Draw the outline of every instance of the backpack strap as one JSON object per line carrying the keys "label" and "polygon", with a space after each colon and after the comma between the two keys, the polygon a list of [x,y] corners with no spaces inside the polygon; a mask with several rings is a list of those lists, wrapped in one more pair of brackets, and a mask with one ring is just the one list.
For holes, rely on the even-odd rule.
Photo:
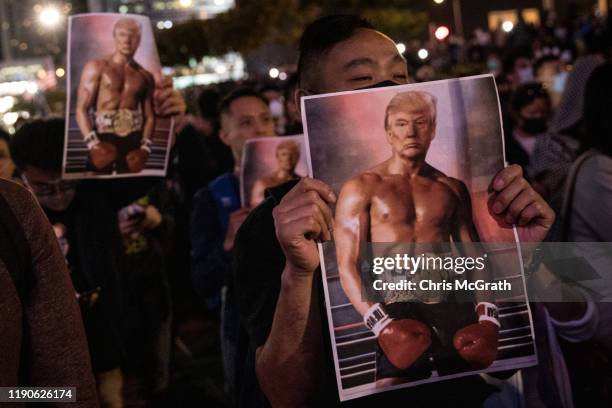
{"label": "backpack strap", "polygon": [[6,267],[16,288],[20,300],[23,306],[27,303],[30,284],[30,268],[29,264],[30,260],[29,245],[25,236],[25,233],[12,209],[2,194],[0,194],[0,256]]}
{"label": "backpack strap", "polygon": [[598,153],[594,150],[590,149],[580,155],[574,162],[570,168],[566,181],[565,188],[564,186],[563,202],[559,216],[560,224],[560,241],[565,242],[568,240],[573,200],[575,190],[576,180],[580,169],[586,160]]}

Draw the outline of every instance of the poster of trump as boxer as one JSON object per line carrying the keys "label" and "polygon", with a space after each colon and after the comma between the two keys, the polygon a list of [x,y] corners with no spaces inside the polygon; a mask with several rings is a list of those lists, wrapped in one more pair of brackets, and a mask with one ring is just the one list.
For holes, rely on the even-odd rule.
{"label": "poster of trump as boxer", "polygon": [[303,152],[303,134],[294,136],[274,137],[266,137],[250,139],[246,141],[243,152],[240,178],[241,194],[242,207],[255,208],[264,198],[265,190],[304,176],[308,173],[306,156]]}
{"label": "poster of trump as boxer", "polygon": [[150,22],[147,17],[137,15],[100,13],[71,16],[69,21],[68,38],[68,70],[67,83],[68,95],[63,173],[63,178],[106,178],[140,176],[164,176],[166,171],[173,123],[171,118],[163,118],[155,115],[153,103],[155,83],[161,79],[161,67]]}
{"label": "poster of trump as boxer", "polygon": [[516,369],[537,364],[531,313],[526,295],[520,250],[516,241],[516,230],[510,225],[503,225],[489,210],[489,190],[494,176],[505,166],[501,115],[494,78],[489,75],[311,96],[301,100],[310,175],[328,184],[338,197],[334,206],[333,239],[319,245],[328,319],[340,398],[344,400],[404,387],[409,387],[476,374]]}

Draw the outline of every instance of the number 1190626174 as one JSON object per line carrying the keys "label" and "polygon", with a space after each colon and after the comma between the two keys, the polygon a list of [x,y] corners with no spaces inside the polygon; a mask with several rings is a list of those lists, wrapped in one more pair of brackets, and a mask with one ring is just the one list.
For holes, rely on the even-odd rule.
{"label": "number 1190626174", "polygon": [[76,402],[76,387],[0,387],[0,402]]}

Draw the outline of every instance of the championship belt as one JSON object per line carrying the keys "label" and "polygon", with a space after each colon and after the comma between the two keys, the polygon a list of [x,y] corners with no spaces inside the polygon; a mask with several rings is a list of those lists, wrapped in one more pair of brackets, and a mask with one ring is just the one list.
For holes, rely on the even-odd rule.
{"label": "championship belt", "polygon": [[96,123],[98,133],[111,133],[117,136],[122,137],[128,136],[130,133],[141,131],[143,119],[141,112],[136,110],[122,109],[114,111],[99,111],[95,113]]}

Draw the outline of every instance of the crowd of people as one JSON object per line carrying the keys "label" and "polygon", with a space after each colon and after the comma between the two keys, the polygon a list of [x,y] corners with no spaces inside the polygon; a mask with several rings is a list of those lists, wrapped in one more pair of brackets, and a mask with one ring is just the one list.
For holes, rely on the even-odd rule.
{"label": "crowd of people", "polygon": [[[415,82],[445,77],[456,64],[471,64],[476,73],[494,73],[502,109],[507,167],[495,176],[491,198],[502,206],[494,215],[518,223],[518,235],[526,241],[612,242],[612,67],[607,19],[577,16],[561,21],[549,15],[537,29],[519,20],[511,33],[475,31],[471,39],[451,39],[428,62],[403,57],[392,40],[357,15],[336,15],[318,19],[307,27],[300,43],[297,72],[287,80],[270,83],[248,80],[193,89],[183,98],[166,80],[159,83],[153,101],[160,116],[175,116],[177,124],[167,177],[77,181],[61,179],[65,122],[58,118],[35,119],[21,125],[13,136],[0,136],[0,176],[29,188],[39,205],[16,185],[2,182],[2,194],[23,230],[33,265],[22,267],[2,258],[9,273],[13,263],[27,276],[21,305],[2,311],[15,317],[6,324],[0,351],[23,350],[0,364],[0,384],[75,385],[82,406],[129,406],[193,406],[204,403],[220,406],[326,406],[338,403],[323,301],[316,243],[331,238],[329,205],[337,200],[328,186],[312,178],[296,179],[267,190],[265,200],[256,207],[241,205],[239,176],[244,142],[256,137],[279,137],[302,134],[299,100],[301,96]],[[540,303],[534,309],[534,324],[557,341],[539,344],[540,364],[522,376],[525,406],[610,406],[611,400],[612,314],[605,301],[594,302],[587,292],[579,289],[575,303]],[[499,389],[473,376],[352,400],[356,406],[388,402],[401,397],[417,406],[484,406]],[[526,263],[543,275],[543,268],[527,250]],[[16,298],[3,282],[0,291],[5,298]],[[368,64],[347,65],[347,61],[368,58]],[[197,350],[203,336],[210,342],[204,350]]]}

